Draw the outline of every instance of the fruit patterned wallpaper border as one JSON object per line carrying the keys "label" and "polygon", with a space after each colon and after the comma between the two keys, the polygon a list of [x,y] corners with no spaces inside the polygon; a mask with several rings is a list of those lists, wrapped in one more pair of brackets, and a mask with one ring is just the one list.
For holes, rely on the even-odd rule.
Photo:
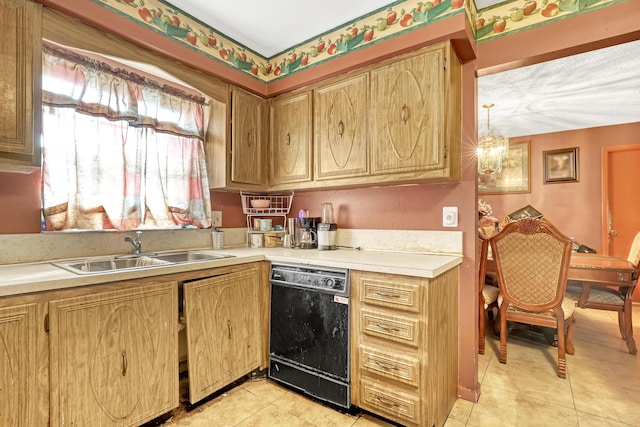
{"label": "fruit patterned wallpaper border", "polygon": [[266,58],[212,28],[163,0],[90,0],[96,4],[146,27],[204,55],[263,82],[268,83],[365,47],[464,12],[469,20],[475,24],[476,40],[480,42],[573,16],[590,10],[629,0],[507,0],[497,5],[477,11],[474,2],[470,0],[432,0],[428,1],[400,0],[331,30],[270,58]]}
{"label": "fruit patterned wallpaper border", "polygon": [[266,58],[212,28],[163,0],[90,0],[94,3],[131,20],[217,61],[266,83],[273,81],[381,41],[446,18],[462,12],[465,0],[396,1],[388,7],[382,8],[304,42],[270,58]]}
{"label": "fruit patterned wallpaper border", "polygon": [[623,2],[628,0],[508,0],[496,5],[478,11],[470,22],[474,22],[476,41],[481,42],[504,36],[508,33],[515,33],[559,20],[575,16],[579,14],[617,3]]}

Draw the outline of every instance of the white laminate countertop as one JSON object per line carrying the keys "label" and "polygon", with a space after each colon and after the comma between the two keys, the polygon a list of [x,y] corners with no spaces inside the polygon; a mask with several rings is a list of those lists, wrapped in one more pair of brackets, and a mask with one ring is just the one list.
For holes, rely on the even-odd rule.
{"label": "white laminate countertop", "polygon": [[462,257],[458,255],[399,252],[343,249],[332,251],[274,248],[253,249],[243,248],[226,248],[221,250],[193,249],[199,252],[230,255],[234,257],[210,261],[146,267],[133,270],[91,274],[76,274],[46,262],[5,265],[0,265],[0,297],[111,282],[226,266],[266,260],[271,262],[304,264],[422,277],[433,278],[462,263]]}

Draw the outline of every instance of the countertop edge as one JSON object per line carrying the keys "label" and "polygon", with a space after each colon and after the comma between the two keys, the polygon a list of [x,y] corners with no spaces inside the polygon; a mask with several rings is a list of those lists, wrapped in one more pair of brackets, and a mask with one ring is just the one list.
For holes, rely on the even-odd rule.
{"label": "countertop edge", "polygon": [[31,293],[65,289],[157,276],[264,261],[293,263],[413,276],[428,278],[434,278],[462,263],[462,256],[453,254],[432,254],[368,251],[341,250],[337,251],[317,251],[279,248],[271,249],[227,248],[221,250],[195,249],[199,252],[210,252],[235,256],[220,260],[146,268],[133,271],[81,275],[70,272],[46,262],[5,265],[0,266],[0,297],[8,297]]}

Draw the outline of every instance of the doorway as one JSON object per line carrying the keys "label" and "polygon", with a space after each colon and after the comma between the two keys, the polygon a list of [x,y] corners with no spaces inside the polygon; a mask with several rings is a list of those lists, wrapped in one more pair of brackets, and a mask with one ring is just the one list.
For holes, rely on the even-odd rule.
{"label": "doorway", "polygon": [[[640,199],[637,184],[640,180],[640,143],[619,146],[603,147],[602,152],[603,178],[602,184],[603,206],[602,248],[605,255],[627,258],[632,241],[640,229],[640,216],[636,213],[640,212]],[[636,288],[633,298],[634,302],[640,302],[640,292]]]}

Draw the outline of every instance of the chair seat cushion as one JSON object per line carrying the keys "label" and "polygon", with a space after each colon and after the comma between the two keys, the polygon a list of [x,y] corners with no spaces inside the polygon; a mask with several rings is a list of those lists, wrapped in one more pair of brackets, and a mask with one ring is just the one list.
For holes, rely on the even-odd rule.
{"label": "chair seat cushion", "polygon": [[[623,306],[624,304],[624,297],[615,289],[600,287],[597,288],[591,287],[589,293],[588,302],[593,303],[605,304]],[[582,285],[570,284],[567,286],[566,297],[578,302],[582,292]]]}
{"label": "chair seat cushion", "polygon": [[568,283],[565,296],[570,299],[576,302],[576,304],[579,300],[582,292],[582,286],[578,284],[572,284]]}
{"label": "chair seat cushion", "polygon": [[[572,316],[576,306],[576,302],[569,298],[565,297],[562,302],[562,308],[564,315],[564,319],[568,319]],[[536,313],[531,311],[519,309],[510,304],[507,308],[507,311],[515,312]],[[539,313],[550,317],[553,316],[553,312],[550,310],[543,313]],[[503,300],[500,294],[498,301],[499,306],[501,306]]]}
{"label": "chair seat cushion", "polygon": [[499,293],[499,288],[489,285],[484,285],[482,290],[482,294],[484,299],[485,305],[485,310],[488,306],[488,305],[494,302],[498,299]]}

